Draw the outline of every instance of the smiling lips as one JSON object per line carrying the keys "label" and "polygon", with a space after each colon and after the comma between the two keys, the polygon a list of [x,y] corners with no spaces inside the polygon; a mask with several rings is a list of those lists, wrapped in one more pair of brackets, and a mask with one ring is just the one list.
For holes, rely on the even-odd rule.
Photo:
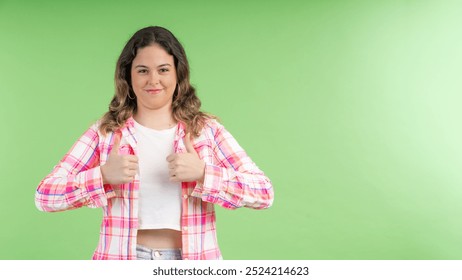
{"label": "smiling lips", "polygon": [[146,93],[147,92],[150,94],[157,94],[161,92],[163,90],[161,89],[146,89]]}

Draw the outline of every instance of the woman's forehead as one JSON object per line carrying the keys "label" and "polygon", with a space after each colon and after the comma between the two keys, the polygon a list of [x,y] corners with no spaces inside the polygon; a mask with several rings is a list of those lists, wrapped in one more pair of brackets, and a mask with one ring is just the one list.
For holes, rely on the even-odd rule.
{"label": "woman's forehead", "polygon": [[164,65],[168,65],[173,66],[174,60],[173,55],[171,55],[164,49],[158,45],[152,45],[142,48],[138,49],[137,55],[135,57],[133,61],[133,65],[141,64],[145,66],[156,67]]}

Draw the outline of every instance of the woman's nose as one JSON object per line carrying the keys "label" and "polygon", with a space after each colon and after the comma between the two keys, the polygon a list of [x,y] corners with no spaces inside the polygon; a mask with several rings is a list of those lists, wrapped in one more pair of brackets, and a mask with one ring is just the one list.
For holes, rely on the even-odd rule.
{"label": "woman's nose", "polygon": [[159,75],[156,73],[152,73],[149,78],[149,84],[155,85],[159,83]]}

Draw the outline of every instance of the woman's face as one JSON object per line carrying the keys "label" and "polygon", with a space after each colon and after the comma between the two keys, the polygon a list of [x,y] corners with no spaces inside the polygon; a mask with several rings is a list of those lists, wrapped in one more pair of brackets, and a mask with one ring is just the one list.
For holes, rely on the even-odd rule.
{"label": "woman's face", "polygon": [[137,110],[148,110],[171,109],[173,94],[175,90],[177,82],[177,77],[174,62],[174,57],[166,52],[161,46],[155,44],[153,45],[138,49],[137,54],[132,63],[131,74],[132,87],[137,99]]}

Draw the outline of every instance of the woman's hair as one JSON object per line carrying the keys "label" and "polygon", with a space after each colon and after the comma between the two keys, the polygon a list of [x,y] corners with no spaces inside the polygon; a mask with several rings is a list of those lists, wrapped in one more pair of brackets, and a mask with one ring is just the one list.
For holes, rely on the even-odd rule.
{"label": "woman's hair", "polygon": [[100,131],[104,134],[115,131],[125,124],[126,120],[134,114],[137,109],[136,96],[132,88],[131,79],[131,71],[132,63],[139,49],[156,44],[160,46],[168,53],[173,56],[177,77],[177,85],[173,95],[172,106],[173,117],[176,121],[183,122],[186,126],[187,131],[193,135],[198,136],[207,119],[217,118],[209,114],[200,111],[201,103],[195,92],[195,88],[190,83],[190,77],[189,64],[183,47],[174,35],[166,29],[158,26],[149,26],[138,31],[132,36],[123,49],[117,61],[115,73],[115,93],[109,106],[109,111],[105,113],[101,120]]}

